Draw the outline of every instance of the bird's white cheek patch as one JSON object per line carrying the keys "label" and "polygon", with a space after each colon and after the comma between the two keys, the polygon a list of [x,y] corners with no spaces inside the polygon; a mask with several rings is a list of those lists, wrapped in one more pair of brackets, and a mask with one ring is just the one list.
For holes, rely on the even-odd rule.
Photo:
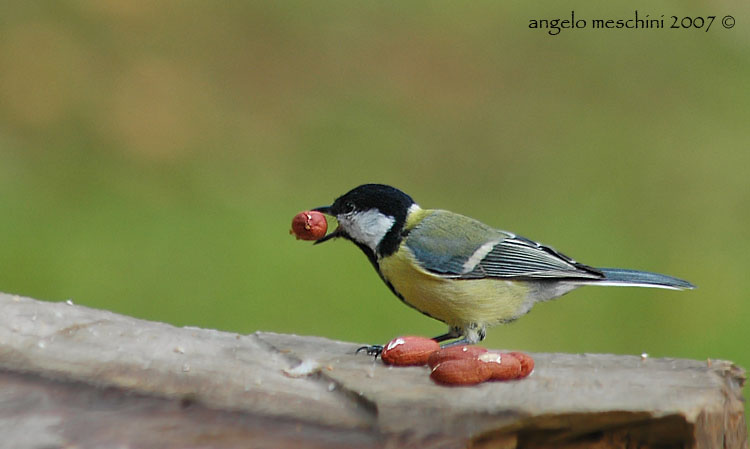
{"label": "bird's white cheek patch", "polygon": [[352,239],[358,242],[366,245],[375,252],[377,246],[393,225],[395,221],[393,217],[385,215],[375,210],[368,210],[370,211],[359,212],[352,215],[337,217],[339,222]]}

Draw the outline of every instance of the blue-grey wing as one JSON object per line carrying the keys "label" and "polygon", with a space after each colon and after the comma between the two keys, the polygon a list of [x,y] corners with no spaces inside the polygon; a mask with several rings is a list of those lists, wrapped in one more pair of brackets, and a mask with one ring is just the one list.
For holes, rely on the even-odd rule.
{"label": "blue-grey wing", "polygon": [[443,210],[436,210],[431,212],[412,229],[408,230],[405,236],[404,244],[411,250],[420,266],[426,270],[442,276],[461,279],[474,279],[490,277],[499,278],[548,278],[599,279],[603,277],[602,273],[594,268],[581,264],[551,248],[508,232],[495,229],[471,218]]}
{"label": "blue-grey wing", "polygon": [[525,278],[548,279],[552,278],[587,279],[600,279],[604,277],[602,273],[595,268],[584,265],[561,253],[552,248],[519,236],[512,235],[496,244],[470,269],[460,274],[459,278],[472,279],[489,277],[506,278]]}
{"label": "blue-grey wing", "polygon": [[413,228],[408,230],[404,236],[404,243],[414,255],[418,264],[427,271],[444,276],[457,277],[462,275],[475,264],[471,258],[485,245],[500,241],[510,236],[510,234],[499,231],[469,217],[442,210],[433,210]]}

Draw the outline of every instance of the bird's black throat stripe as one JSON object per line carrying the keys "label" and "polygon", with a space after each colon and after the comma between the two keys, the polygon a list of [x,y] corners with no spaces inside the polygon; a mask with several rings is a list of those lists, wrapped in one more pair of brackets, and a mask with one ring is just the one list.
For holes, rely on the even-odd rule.
{"label": "bird's black throat stripe", "polygon": [[383,258],[392,255],[397,252],[402,241],[408,233],[408,230],[403,232],[403,221],[396,220],[393,226],[386,234],[378,245],[377,250],[379,257]]}
{"label": "bird's black throat stripe", "polygon": [[375,269],[379,272],[379,268],[376,255],[368,245],[358,242],[347,235],[343,236],[349,240],[357,246],[366,255],[368,259]]}

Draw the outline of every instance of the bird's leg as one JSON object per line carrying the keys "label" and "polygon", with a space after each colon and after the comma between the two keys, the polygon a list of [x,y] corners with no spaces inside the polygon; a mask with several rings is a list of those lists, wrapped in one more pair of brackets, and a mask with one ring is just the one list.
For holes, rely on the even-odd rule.
{"label": "bird's leg", "polygon": [[461,337],[463,334],[463,329],[459,327],[451,327],[448,333],[442,334],[432,338],[434,340],[437,342],[441,342],[447,340]]}
{"label": "bird's leg", "polygon": [[[446,340],[458,338],[465,334],[462,328],[453,326],[448,330],[450,332],[431,338],[437,342],[441,342]],[[384,349],[384,345],[368,345],[357,348],[356,354],[363,351],[370,355],[374,356],[376,358],[382,353]],[[452,343],[448,345],[454,345]]]}
{"label": "bird's leg", "polygon": [[[445,348],[453,346],[470,345],[476,344],[484,339],[486,335],[486,325],[476,323],[472,323],[463,328],[452,328],[459,334],[445,339],[461,337],[457,340],[447,343],[442,344],[440,348]],[[442,341],[441,339],[436,341]]]}
{"label": "bird's leg", "polygon": [[[432,338],[435,341],[439,343],[451,339],[458,339],[451,342],[442,344],[441,347],[444,348],[452,346],[476,344],[484,339],[486,334],[486,327],[482,324],[472,323],[465,327],[455,326],[450,328],[449,332]],[[381,355],[384,349],[384,345],[368,345],[359,347],[356,351],[357,354],[362,351],[376,358]]]}

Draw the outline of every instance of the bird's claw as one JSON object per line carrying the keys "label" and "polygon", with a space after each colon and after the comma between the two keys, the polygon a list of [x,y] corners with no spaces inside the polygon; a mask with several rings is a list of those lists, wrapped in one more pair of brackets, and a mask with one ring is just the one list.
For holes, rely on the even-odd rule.
{"label": "bird's claw", "polygon": [[357,355],[360,351],[364,351],[369,355],[373,356],[376,358],[382,354],[384,347],[381,345],[369,345],[367,346],[363,346],[358,348],[356,352]]}

